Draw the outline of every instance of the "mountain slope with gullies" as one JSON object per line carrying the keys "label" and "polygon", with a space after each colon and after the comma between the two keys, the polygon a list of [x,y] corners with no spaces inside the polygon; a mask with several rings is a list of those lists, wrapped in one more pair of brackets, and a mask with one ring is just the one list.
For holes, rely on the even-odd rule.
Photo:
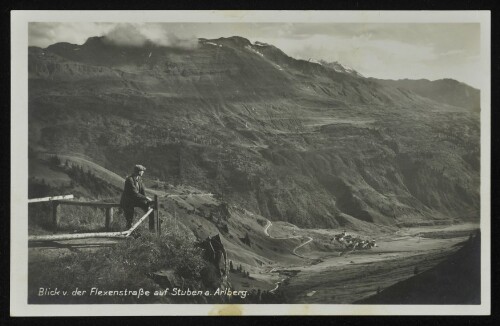
{"label": "mountain slope with gullies", "polygon": [[81,44],[57,43],[44,49],[29,47],[29,145],[33,150],[83,155],[114,172],[124,176],[136,162],[146,165],[148,176],[174,184],[190,185],[220,195],[228,202],[274,220],[283,220],[304,227],[350,227],[360,223],[412,225],[447,220],[477,220],[479,215],[479,114],[470,110],[438,102],[405,89],[384,85],[356,74],[344,72],[330,65],[293,59],[274,46],[237,37],[208,40],[200,39],[196,48],[160,47],[150,42],[140,47],[118,46],[104,37],[94,37]]}

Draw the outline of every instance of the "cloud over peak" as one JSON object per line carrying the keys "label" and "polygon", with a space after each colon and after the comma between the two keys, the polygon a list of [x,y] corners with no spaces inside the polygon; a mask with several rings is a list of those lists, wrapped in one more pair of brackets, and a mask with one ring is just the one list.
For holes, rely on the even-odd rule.
{"label": "cloud over peak", "polygon": [[154,44],[158,46],[185,48],[193,48],[197,46],[198,42],[195,37],[187,38],[182,38],[177,36],[173,33],[166,30],[163,26],[134,24],[128,23],[120,23],[104,35],[104,39],[113,44],[122,46],[141,47],[148,43]]}
{"label": "cloud over peak", "polygon": [[104,35],[104,39],[110,43],[117,45],[124,46],[131,46],[140,47],[148,42],[148,38],[135,27],[131,24],[119,24],[116,26],[106,34]]}

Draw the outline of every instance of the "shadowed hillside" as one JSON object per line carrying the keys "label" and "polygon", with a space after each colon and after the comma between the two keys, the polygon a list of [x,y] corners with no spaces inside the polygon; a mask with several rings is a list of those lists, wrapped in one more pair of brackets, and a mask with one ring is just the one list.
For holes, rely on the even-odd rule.
{"label": "shadowed hillside", "polygon": [[479,233],[478,235],[472,238],[457,252],[447,260],[433,268],[392,286],[371,297],[355,302],[362,304],[480,304],[481,298],[481,264],[480,260],[481,252],[480,248],[481,240]]}
{"label": "shadowed hillside", "polygon": [[360,221],[390,225],[409,225],[438,220],[474,220],[479,216],[479,117],[477,112],[440,103],[409,90],[379,83],[329,65],[293,59],[274,46],[235,37],[210,40],[200,39],[197,48],[187,50],[146,44],[142,48],[111,45],[105,38],[93,37],[81,45],[57,43],[45,49],[30,47],[29,53],[29,143],[33,150],[64,154],[78,153],[123,177],[137,161],[148,167],[148,176],[176,184],[190,185],[222,196],[225,200],[274,220],[284,220],[301,226],[327,227],[348,226]]}

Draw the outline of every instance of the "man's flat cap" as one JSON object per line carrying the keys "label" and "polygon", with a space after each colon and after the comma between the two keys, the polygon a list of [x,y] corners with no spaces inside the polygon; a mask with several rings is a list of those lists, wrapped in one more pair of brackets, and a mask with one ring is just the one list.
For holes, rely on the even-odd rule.
{"label": "man's flat cap", "polygon": [[146,167],[143,166],[143,165],[137,164],[139,165],[135,165],[134,168],[135,171],[146,171]]}

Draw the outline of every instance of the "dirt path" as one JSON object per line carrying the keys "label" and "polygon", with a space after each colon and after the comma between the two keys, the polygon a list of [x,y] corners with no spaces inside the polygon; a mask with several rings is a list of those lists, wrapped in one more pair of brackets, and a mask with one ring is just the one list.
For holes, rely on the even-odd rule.
{"label": "dirt path", "polygon": [[41,263],[62,258],[67,255],[73,253],[78,253],[84,251],[95,251],[104,248],[111,247],[124,240],[118,239],[107,239],[104,238],[100,239],[80,239],[72,240],[50,241],[28,244],[28,261],[30,264],[37,263]]}

